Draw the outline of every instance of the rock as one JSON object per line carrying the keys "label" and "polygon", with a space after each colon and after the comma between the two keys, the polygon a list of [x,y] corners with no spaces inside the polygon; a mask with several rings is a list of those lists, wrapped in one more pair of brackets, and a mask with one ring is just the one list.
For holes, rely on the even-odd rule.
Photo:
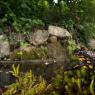
{"label": "rock", "polygon": [[95,39],[93,38],[94,39],[90,39],[88,44],[91,48],[95,49]]}
{"label": "rock", "polygon": [[18,33],[12,32],[12,34],[11,32],[9,36],[10,44],[16,44],[19,40],[20,42],[20,33]]}
{"label": "rock", "polygon": [[70,37],[71,39],[72,36],[67,30],[59,27],[50,25],[48,30],[50,35],[52,35],[62,38],[66,37]]}
{"label": "rock", "polygon": [[56,59],[61,60],[59,59],[66,60],[66,51],[64,47],[62,47],[61,43],[58,41],[57,41],[56,37],[52,36],[51,38],[50,36],[51,43],[48,44],[48,58]]}
{"label": "rock", "polygon": [[48,37],[50,38],[48,39],[50,43],[58,42],[57,41],[57,37],[55,36],[50,36],[52,37]]}
{"label": "rock", "polygon": [[32,46],[28,46],[20,48],[20,50],[24,51],[28,53],[29,53],[36,47]]}
{"label": "rock", "polygon": [[24,38],[25,42],[27,42],[31,44],[32,44],[32,38],[31,40],[32,34],[33,33],[26,32],[28,33],[24,34]]}
{"label": "rock", "polygon": [[21,33],[13,32],[11,34],[10,32],[9,38],[11,51],[12,51],[19,48],[20,46],[20,41],[24,42],[24,37]]}
{"label": "rock", "polygon": [[10,49],[9,42],[6,35],[0,35],[0,58],[4,58],[2,57],[7,56],[10,54]]}
{"label": "rock", "polygon": [[47,40],[49,35],[48,31],[44,30],[38,30],[34,32],[32,36],[32,40],[31,40],[34,45],[39,45],[44,44]]}

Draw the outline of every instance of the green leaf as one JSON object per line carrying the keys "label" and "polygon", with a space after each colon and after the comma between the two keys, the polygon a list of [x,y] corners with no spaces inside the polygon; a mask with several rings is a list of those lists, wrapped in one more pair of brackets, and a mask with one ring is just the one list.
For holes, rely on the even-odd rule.
{"label": "green leaf", "polygon": [[92,95],[95,95],[93,86],[94,84],[94,80],[92,80],[90,84],[90,88],[89,88]]}

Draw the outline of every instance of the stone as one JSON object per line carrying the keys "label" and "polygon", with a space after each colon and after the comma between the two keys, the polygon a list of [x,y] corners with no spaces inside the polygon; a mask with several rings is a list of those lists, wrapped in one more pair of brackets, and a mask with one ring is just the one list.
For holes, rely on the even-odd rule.
{"label": "stone", "polygon": [[53,43],[57,41],[57,37],[55,36],[50,36],[52,37],[48,37],[50,38],[48,39],[50,43]]}
{"label": "stone", "polygon": [[95,49],[95,39],[93,38],[94,39],[90,39],[88,44],[91,48]]}
{"label": "stone", "polygon": [[14,50],[19,48],[20,46],[20,40],[22,42],[26,41],[24,39],[24,37],[21,33],[13,32],[11,34],[10,32],[9,39],[10,43],[10,47],[11,51],[15,51]]}
{"label": "stone", "polygon": [[51,42],[50,44],[49,42],[47,48],[48,46],[48,58],[56,59],[60,60],[63,59],[61,60],[66,60],[66,49],[63,47],[62,46],[60,42],[58,41],[57,40],[53,35],[51,38],[50,36]]}
{"label": "stone", "polygon": [[29,53],[36,47],[32,46],[28,46],[20,48],[20,50],[24,51],[28,53]]}
{"label": "stone", "polygon": [[2,58],[9,55],[10,53],[10,49],[9,40],[8,42],[7,36],[2,34],[1,36],[0,34],[0,58]]}
{"label": "stone", "polygon": [[47,40],[49,35],[48,31],[44,30],[39,30],[35,31],[32,35],[32,40],[31,38],[32,44],[36,45],[40,45],[45,43]]}
{"label": "stone", "polygon": [[55,26],[50,25],[48,29],[49,34],[52,35],[62,38],[66,37],[70,37],[71,39],[72,36],[66,29]]}

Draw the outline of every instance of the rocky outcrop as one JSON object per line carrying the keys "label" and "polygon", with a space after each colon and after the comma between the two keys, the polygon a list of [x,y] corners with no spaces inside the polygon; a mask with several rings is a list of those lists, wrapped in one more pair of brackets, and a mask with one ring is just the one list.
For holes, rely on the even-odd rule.
{"label": "rocky outcrop", "polygon": [[55,26],[50,25],[48,29],[50,35],[56,36],[61,38],[68,37],[73,37],[71,35],[66,29]]}
{"label": "rocky outcrop", "polygon": [[44,44],[47,40],[49,35],[48,31],[44,30],[38,30],[34,32],[32,36],[32,40],[31,38],[33,44],[36,45]]}
{"label": "rocky outcrop", "polygon": [[[28,34],[28,33],[23,34],[25,33],[11,32],[12,33],[7,32],[10,34],[6,37],[5,35],[2,36],[1,34],[0,39],[0,46],[1,50],[0,54],[1,58],[3,56],[9,55],[11,49],[10,59],[14,59],[12,60],[19,59],[24,59],[22,60],[26,59],[29,60],[29,59],[33,60],[31,59],[46,59],[50,58],[55,59],[64,59],[62,60],[66,59],[67,56],[66,51],[67,43],[66,45],[68,38],[71,38],[72,36],[66,29],[55,26],[50,25],[48,29],[49,30],[42,30],[38,29],[33,32]],[[7,38],[8,36],[8,40]],[[4,38],[4,42],[3,40]]]}
{"label": "rocky outcrop", "polygon": [[7,56],[10,54],[10,49],[9,42],[6,35],[0,35],[0,58],[4,58],[2,57]]}

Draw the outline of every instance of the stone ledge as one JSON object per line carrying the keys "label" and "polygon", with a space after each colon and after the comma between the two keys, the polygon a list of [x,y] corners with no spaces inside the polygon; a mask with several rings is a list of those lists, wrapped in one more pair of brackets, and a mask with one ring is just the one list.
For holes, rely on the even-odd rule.
{"label": "stone ledge", "polygon": [[56,60],[49,59],[45,60],[16,60],[14,61],[10,60],[4,61],[0,61],[0,64],[13,64],[17,63],[22,64],[26,63],[27,65],[27,63],[30,64],[40,64],[45,63],[43,64],[47,63],[50,64],[56,63],[60,63],[58,62],[64,63],[66,61],[62,60]]}

